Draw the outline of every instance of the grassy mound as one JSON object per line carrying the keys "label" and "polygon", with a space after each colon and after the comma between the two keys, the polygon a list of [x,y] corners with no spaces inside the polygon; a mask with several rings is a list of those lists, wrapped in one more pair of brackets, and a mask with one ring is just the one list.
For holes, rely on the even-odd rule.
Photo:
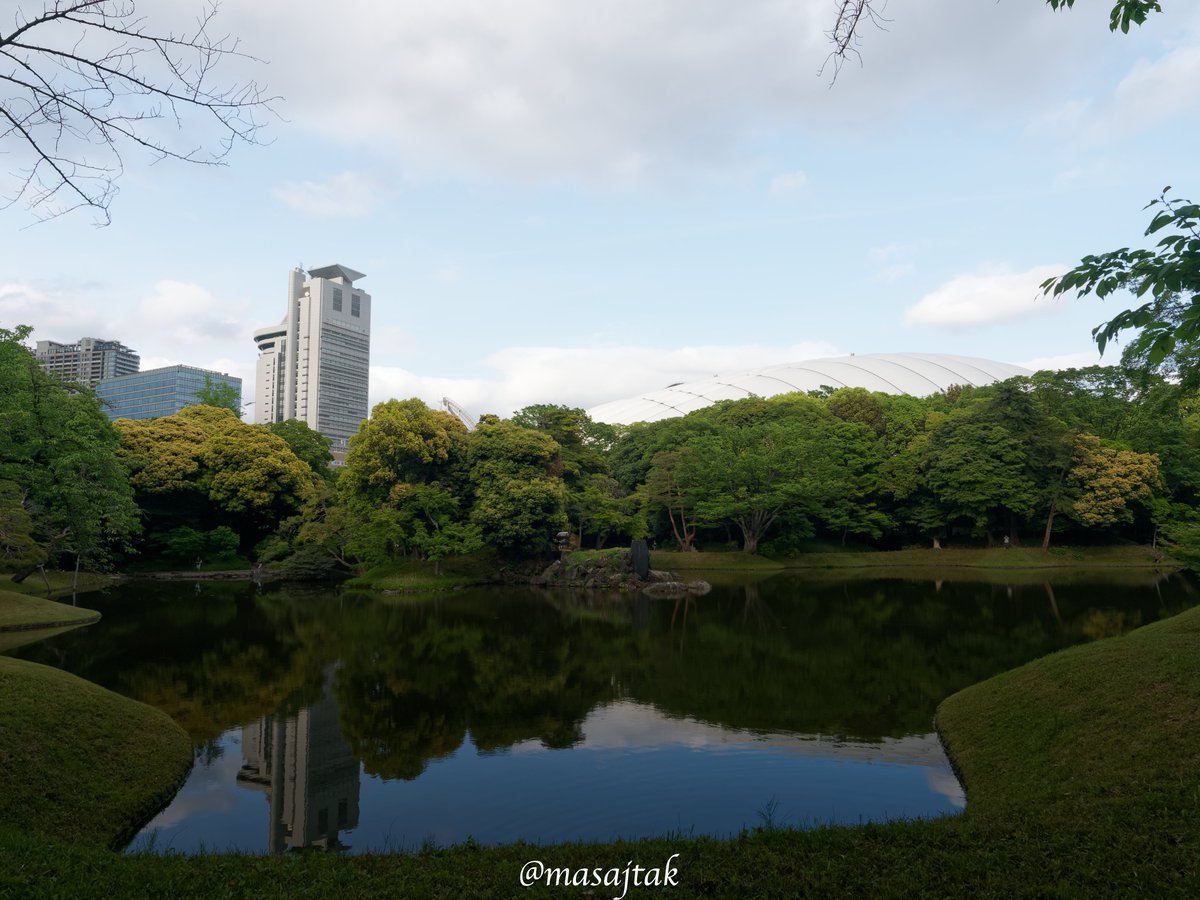
{"label": "grassy mound", "polygon": [[85,624],[99,620],[100,614],[93,610],[63,604],[35,596],[0,589],[0,632],[15,630],[46,628]]}
{"label": "grassy mound", "polygon": [[33,833],[87,845],[104,847],[122,839],[154,812],[191,767],[192,745],[184,731],[162,712],[120,696],[60,670],[0,656],[0,821]]}
{"label": "grassy mound", "polygon": [[[524,890],[519,880],[522,864],[536,858],[553,867],[623,869],[629,864],[660,866],[675,853],[680,886],[627,896],[715,897],[959,897],[1195,897],[1200,891],[1200,607],[1126,635],[1062,651],[962,691],[939,707],[938,723],[968,789],[969,807],[962,817],[798,832],[768,827],[728,841],[679,837],[598,845],[478,847],[471,845],[416,854],[348,858],[310,853],[280,858],[215,855],[199,857],[121,857],[75,846],[48,844],[16,831],[0,829],[0,892],[21,896],[391,896],[434,897],[587,896],[587,890],[544,886]],[[36,810],[42,799],[28,791],[22,810]],[[17,807],[0,811],[0,821],[13,821]],[[592,890],[595,896],[618,896],[619,888]]]}

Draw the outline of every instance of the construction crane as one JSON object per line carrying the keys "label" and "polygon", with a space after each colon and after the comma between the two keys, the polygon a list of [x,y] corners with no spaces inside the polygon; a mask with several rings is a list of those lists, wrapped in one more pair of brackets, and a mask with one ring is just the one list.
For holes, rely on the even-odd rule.
{"label": "construction crane", "polygon": [[444,396],[441,401],[442,405],[451,413],[457,417],[467,428],[469,432],[476,427],[477,423],[476,419],[469,414],[462,406],[450,398]]}

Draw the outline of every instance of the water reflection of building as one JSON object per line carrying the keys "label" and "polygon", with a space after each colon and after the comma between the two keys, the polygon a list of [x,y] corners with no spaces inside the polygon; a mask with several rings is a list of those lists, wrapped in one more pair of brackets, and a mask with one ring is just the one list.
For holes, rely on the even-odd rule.
{"label": "water reflection of building", "polygon": [[356,827],[359,817],[359,764],[341,735],[338,705],[331,694],[332,671],[327,673],[322,700],[290,716],[268,716],[242,729],[244,763],[237,777],[239,785],[266,793],[270,810],[269,852],[275,854],[287,849],[318,847],[325,849],[346,849],[339,839],[339,832]]}

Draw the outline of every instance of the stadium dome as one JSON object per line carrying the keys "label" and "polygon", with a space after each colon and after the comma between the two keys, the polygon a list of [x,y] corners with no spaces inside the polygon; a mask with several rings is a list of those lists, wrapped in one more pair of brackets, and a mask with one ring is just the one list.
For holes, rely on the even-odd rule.
{"label": "stadium dome", "polygon": [[681,416],[723,400],[742,399],[752,396],[767,397],[790,392],[816,390],[824,386],[835,388],[858,387],[883,393],[925,396],[942,391],[953,385],[979,386],[1033,373],[1021,367],[980,358],[942,354],[894,353],[823,358],[760,368],[701,381],[676,384],[632,398],[607,402],[587,411],[592,420],[613,424],[630,424]]}

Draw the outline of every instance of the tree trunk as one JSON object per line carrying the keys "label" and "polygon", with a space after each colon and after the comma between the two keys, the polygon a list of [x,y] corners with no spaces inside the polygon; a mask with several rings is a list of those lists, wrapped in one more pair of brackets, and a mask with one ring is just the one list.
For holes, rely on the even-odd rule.
{"label": "tree trunk", "polygon": [[1052,501],[1050,507],[1045,529],[1042,544],[1042,550],[1046,552],[1049,548],[1053,523],[1056,512],[1056,502]]}
{"label": "tree trunk", "polygon": [[73,605],[77,605],[76,598],[78,579],[80,564],[80,555],[77,551],[75,555],[75,564],[72,585],[72,601]]}
{"label": "tree trunk", "polygon": [[757,554],[758,543],[761,532],[745,524],[739,523],[743,536],[743,552],[747,554]]}

